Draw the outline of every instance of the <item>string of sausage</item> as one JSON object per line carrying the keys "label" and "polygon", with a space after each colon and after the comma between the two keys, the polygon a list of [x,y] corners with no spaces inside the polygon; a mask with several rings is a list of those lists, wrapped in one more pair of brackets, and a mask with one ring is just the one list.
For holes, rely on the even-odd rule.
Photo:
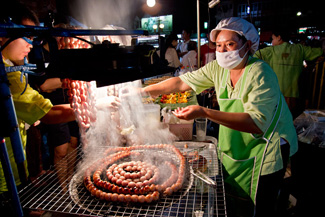
{"label": "string of sausage", "polygon": [[[107,157],[91,166],[86,171],[84,179],[84,184],[89,192],[94,196],[100,199],[109,201],[149,203],[158,200],[161,192],[165,195],[169,195],[181,189],[185,175],[185,159],[178,149],[171,145],[143,145],[127,147],[120,147],[110,148],[106,151]],[[133,158],[141,154],[135,151],[136,150],[145,149],[160,149],[164,148],[175,153],[179,159],[180,164],[179,169],[171,162],[167,161],[163,162],[171,169],[171,176],[160,185],[153,184],[158,181],[159,175],[158,168],[145,162],[137,161],[125,162],[119,165],[114,163],[124,158],[132,156]],[[108,165],[109,166],[106,172],[107,178],[109,181],[102,180],[101,177],[102,173]],[[91,179],[91,171],[95,171],[92,175],[93,183]]]}
{"label": "string of sausage", "polygon": [[70,105],[73,109],[75,113],[76,117],[80,130],[81,137],[83,144],[88,144],[86,138],[86,131],[96,120],[96,110],[95,103],[96,105],[95,89],[95,85],[90,82],[81,81],[77,80],[63,79],[62,82],[62,87],[68,89],[68,94]]}
{"label": "string of sausage", "polygon": [[[91,181],[91,177],[90,170],[87,171],[84,180],[84,184],[88,190],[94,196],[102,200],[113,201],[113,202],[117,201],[122,202],[138,202],[142,203],[146,202],[149,203],[159,199],[159,192],[155,191],[151,192],[146,195],[143,195],[149,191],[149,186],[140,189],[134,188],[134,190],[124,188],[100,179],[101,172],[103,168],[103,166],[93,173],[93,182]],[[127,152],[119,152],[109,156],[113,158],[104,160],[101,164],[102,166],[105,161],[105,164],[111,164],[126,157],[133,155],[140,155],[136,152]],[[106,192],[98,188],[103,188],[111,192]]]}
{"label": "string of sausage", "polygon": [[[71,80],[67,78],[62,79],[62,88],[68,89],[68,94],[70,105],[74,110],[76,115],[76,119],[80,128],[81,138],[84,144],[87,144],[86,139],[86,131],[90,126],[90,124],[96,120],[95,101],[94,92],[95,94],[95,86],[90,82],[81,81],[77,80]],[[58,49],[69,49],[88,48],[90,47],[88,43],[78,39],[70,37],[58,37],[57,40],[58,45]]]}
{"label": "string of sausage", "polygon": [[58,49],[73,49],[84,48],[88,48],[90,47],[89,43],[87,43],[83,41],[76,38],[68,37],[59,37],[57,43],[58,41]]}

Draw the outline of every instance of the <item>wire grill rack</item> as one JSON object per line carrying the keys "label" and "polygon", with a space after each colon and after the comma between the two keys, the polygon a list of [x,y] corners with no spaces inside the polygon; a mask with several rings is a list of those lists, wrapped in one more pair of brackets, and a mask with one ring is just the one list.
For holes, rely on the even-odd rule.
{"label": "wire grill rack", "polygon": [[[176,142],[175,145],[183,152],[197,151],[207,159],[207,170],[204,172],[217,183],[217,189],[213,188],[204,183],[199,179],[192,177],[192,182],[190,188],[177,192],[170,196],[162,198],[157,202],[152,204],[123,204],[101,201],[94,197],[83,187],[82,183],[76,187],[76,188],[81,199],[77,203],[73,198],[69,189],[70,183],[74,178],[75,173],[63,172],[63,177],[58,177],[59,170],[52,170],[48,171],[19,192],[21,202],[23,209],[38,210],[84,216],[180,216],[203,217],[203,216],[222,217],[227,216],[226,211],[224,187],[222,173],[217,156],[216,148],[216,144],[212,143],[194,142]],[[82,160],[83,154],[78,148],[75,152],[70,153],[64,160],[69,165],[73,165]]]}

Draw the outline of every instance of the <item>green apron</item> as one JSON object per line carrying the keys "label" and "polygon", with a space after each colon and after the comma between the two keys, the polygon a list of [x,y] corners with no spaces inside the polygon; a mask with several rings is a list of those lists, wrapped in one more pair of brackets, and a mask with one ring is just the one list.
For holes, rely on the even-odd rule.
{"label": "green apron", "polygon": [[[257,188],[265,153],[281,115],[282,107],[282,98],[279,97],[278,105],[269,127],[261,137],[255,138],[252,134],[231,129],[221,125],[219,131],[219,148],[220,158],[223,166],[227,203],[227,208],[229,214],[232,213],[237,216],[254,216]],[[244,112],[243,104],[241,99],[247,75],[257,59],[253,58],[246,67],[242,76],[241,85],[238,98],[230,99],[228,98],[227,85],[227,79],[230,75],[229,71],[224,74],[219,92],[218,102],[220,107],[220,111],[237,113]]]}

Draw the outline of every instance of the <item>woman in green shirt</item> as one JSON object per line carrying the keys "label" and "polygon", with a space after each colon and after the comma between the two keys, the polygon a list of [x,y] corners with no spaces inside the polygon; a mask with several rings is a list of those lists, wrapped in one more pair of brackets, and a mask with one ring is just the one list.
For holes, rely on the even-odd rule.
{"label": "woman in green shirt", "polygon": [[251,56],[257,49],[259,41],[258,33],[252,24],[241,18],[232,17],[220,21],[216,28],[210,33],[211,40],[216,42],[216,60],[208,64],[196,71],[185,74],[179,77],[175,77],[157,84],[145,87],[142,91],[154,96],[167,93],[190,90],[194,90],[198,94],[204,90],[211,87],[215,88],[218,102],[220,106],[220,111],[194,105],[175,110],[174,114],[179,118],[188,120],[200,117],[204,117],[220,124],[218,143],[220,157],[223,167],[227,199],[228,216],[274,216],[276,199],[285,171],[287,159],[297,151],[297,138],[293,124],[292,117],[279,87],[276,75],[267,63]]}

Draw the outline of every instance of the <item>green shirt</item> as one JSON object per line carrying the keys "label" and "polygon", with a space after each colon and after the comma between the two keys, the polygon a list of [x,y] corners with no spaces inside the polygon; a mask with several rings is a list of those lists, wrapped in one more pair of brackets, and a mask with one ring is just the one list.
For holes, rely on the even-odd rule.
{"label": "green shirt", "polygon": [[314,48],[306,46],[299,44],[290,44],[286,42],[280,45],[269,47],[264,48],[257,51],[254,56],[263,60],[269,64],[276,74],[278,78],[280,88],[282,92],[285,97],[299,97],[299,89],[298,84],[299,78],[303,69],[303,60],[311,61],[320,56],[321,56],[323,52],[321,48]]}
{"label": "green shirt", "polygon": [[[27,136],[25,126],[25,122],[31,125],[32,124],[43,117],[52,107],[50,100],[46,99],[35,90],[28,85],[26,90],[24,94],[20,95],[23,91],[25,87],[26,81],[25,79],[23,83],[20,82],[21,71],[15,71],[17,72],[6,73],[10,84],[10,89],[13,99],[17,117],[18,121],[19,129],[22,140],[23,147],[25,151]],[[5,140],[8,153],[11,165],[16,183],[16,185],[20,185],[21,183],[19,179],[18,170],[16,165],[12,148],[10,138],[6,137]],[[0,164],[0,192],[8,191],[4,174],[1,163]],[[27,171],[27,163],[25,160],[26,169]],[[5,64],[6,67],[10,65]]]}
{"label": "green shirt", "polygon": [[[259,60],[252,68],[248,74],[242,91],[242,102],[244,107],[244,111],[248,113],[258,127],[264,132],[272,120],[278,100],[281,94],[279,87],[277,78],[270,66],[263,61]],[[219,66],[216,60],[196,71],[190,72],[180,76],[181,80],[187,84],[198,94],[206,89],[214,86],[216,91],[217,98],[218,100],[220,94],[219,90],[224,73],[228,73],[227,83],[228,97],[233,99],[238,97],[239,91],[241,87],[241,77],[238,81],[234,89],[231,84],[229,71]],[[298,150],[297,137],[293,123],[292,116],[286,103],[283,108],[282,114],[275,132],[282,138],[288,141],[290,145],[290,155],[292,155]],[[271,156],[275,153],[279,154],[280,152],[274,150],[279,148],[278,146],[281,141],[276,141],[274,146],[269,146],[266,154],[267,158],[280,159],[280,163],[276,164],[281,168],[281,159],[279,156]],[[266,170],[263,174],[268,173]]]}

